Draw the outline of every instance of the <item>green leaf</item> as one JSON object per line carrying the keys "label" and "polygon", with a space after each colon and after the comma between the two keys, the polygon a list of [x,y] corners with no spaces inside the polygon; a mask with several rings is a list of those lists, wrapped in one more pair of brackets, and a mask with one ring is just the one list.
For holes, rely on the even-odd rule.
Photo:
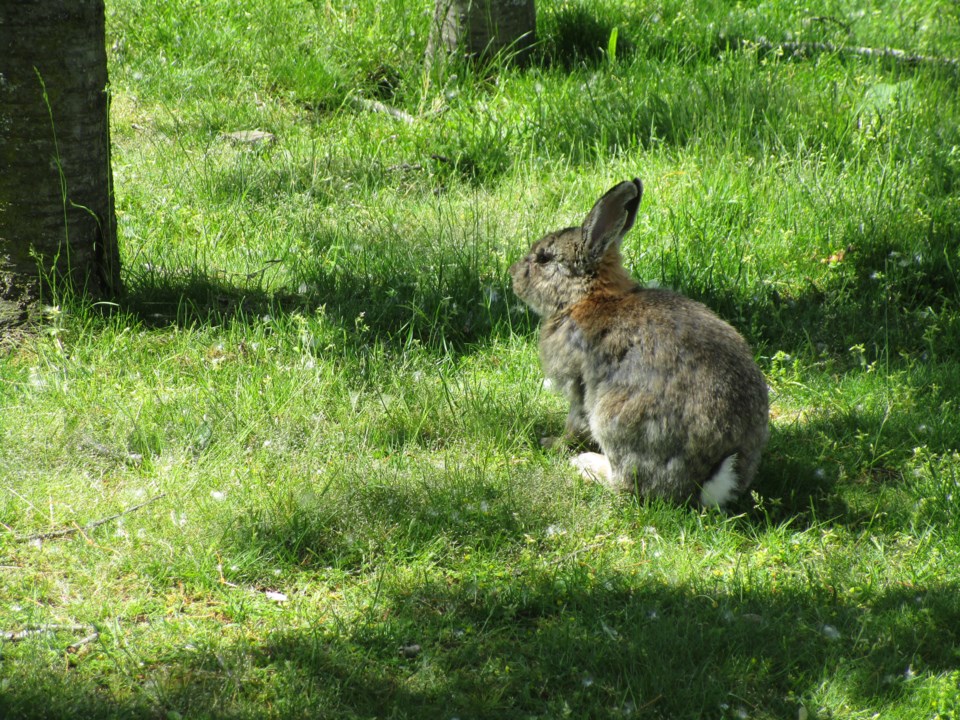
{"label": "green leaf", "polygon": [[618,35],[618,27],[615,26],[611,31],[610,36],[608,41],[607,54],[610,64],[616,64],[616,58]]}

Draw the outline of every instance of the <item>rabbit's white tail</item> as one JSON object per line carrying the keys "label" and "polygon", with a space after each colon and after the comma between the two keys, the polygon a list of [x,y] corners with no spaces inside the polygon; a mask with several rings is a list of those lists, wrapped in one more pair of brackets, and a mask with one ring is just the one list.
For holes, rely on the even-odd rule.
{"label": "rabbit's white tail", "polygon": [[738,477],[734,465],[737,455],[734,453],[723,460],[716,472],[701,488],[700,504],[706,507],[722,507],[735,495],[738,487]]}

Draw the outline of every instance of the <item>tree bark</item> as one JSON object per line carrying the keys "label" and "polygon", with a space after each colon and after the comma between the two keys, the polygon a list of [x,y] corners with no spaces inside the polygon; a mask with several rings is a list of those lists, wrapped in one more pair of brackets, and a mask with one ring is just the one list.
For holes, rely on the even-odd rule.
{"label": "tree bark", "polygon": [[433,28],[427,51],[428,60],[433,60],[439,50],[473,59],[490,57],[505,51],[518,62],[525,61],[536,39],[536,13],[534,0],[436,0]]}
{"label": "tree bark", "polygon": [[24,322],[36,315],[40,301],[48,302],[62,292],[84,293],[96,298],[116,295],[120,290],[120,269],[110,159],[109,118],[103,0],[4,0],[0,5],[0,327]]}

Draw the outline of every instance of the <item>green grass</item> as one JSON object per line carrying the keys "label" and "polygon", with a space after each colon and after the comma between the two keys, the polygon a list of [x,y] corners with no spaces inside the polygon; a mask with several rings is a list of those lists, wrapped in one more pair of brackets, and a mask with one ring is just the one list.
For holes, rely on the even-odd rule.
{"label": "green grass", "polygon": [[[114,0],[107,5],[117,208],[127,294],[115,308],[61,302],[40,332],[0,348],[0,632],[40,631],[0,643],[0,716],[12,718],[874,718],[960,718],[960,360],[960,85],[955,67],[828,53],[793,59],[750,43],[754,39],[897,48],[920,55],[960,58],[960,15],[955,5],[936,2],[819,3],[538,2],[541,45],[529,67],[439,65],[423,70],[430,2],[262,3]],[[513,298],[506,269],[541,233],[580,221],[600,192],[636,174],[647,193],[624,253],[633,274],[704,300],[747,335],[772,388],[772,437],[752,495],[724,515],[619,497],[579,480],[561,453],[542,451],[538,438],[561,430],[566,409],[540,385],[535,319]],[[224,134],[257,128],[277,139],[257,147],[231,143]],[[409,114],[411,123],[368,109],[372,99]],[[28,539],[68,527],[66,536]]]}

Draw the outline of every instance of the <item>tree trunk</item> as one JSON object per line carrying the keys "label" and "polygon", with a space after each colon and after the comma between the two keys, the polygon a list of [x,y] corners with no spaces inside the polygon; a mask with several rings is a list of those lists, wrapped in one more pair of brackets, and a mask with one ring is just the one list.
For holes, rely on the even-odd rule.
{"label": "tree trunk", "polygon": [[3,0],[0,4],[0,327],[21,323],[36,315],[40,300],[50,302],[51,293],[76,292],[104,298],[120,292],[119,262],[110,159],[107,77],[103,0]]}
{"label": "tree trunk", "polygon": [[490,57],[504,51],[520,63],[525,60],[536,40],[536,13],[534,0],[436,0],[433,28],[427,51],[428,59],[432,60],[440,49],[452,54],[461,55],[472,59]]}

